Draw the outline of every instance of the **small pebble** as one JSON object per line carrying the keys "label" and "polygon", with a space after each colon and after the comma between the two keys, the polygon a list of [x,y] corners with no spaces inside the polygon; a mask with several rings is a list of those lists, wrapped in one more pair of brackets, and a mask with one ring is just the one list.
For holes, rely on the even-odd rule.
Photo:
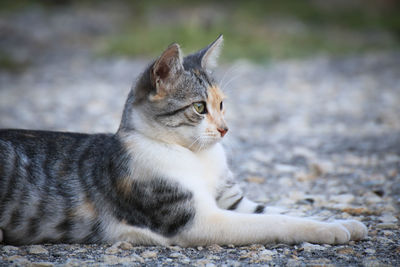
{"label": "small pebble", "polygon": [[137,262],[144,263],[145,261],[141,256],[134,254],[129,256],[133,262]]}
{"label": "small pebble", "polygon": [[254,176],[250,176],[246,178],[246,181],[250,183],[252,183],[261,184],[265,182],[265,178],[261,177]]}
{"label": "small pebble", "polygon": [[112,247],[106,249],[105,252],[105,253],[110,254],[117,254],[119,250],[118,247],[116,247],[112,246]]}
{"label": "small pebble", "polygon": [[336,195],[331,197],[330,199],[333,201],[340,203],[344,203],[347,204],[353,202],[355,199],[354,195],[348,194],[339,194],[341,195]]}
{"label": "small pebble", "polygon": [[325,247],[320,245],[308,243],[306,242],[304,242],[301,246],[300,248],[304,250],[306,252],[311,252],[316,250],[320,250],[321,251],[326,249]]}
{"label": "small pebble", "polygon": [[65,263],[62,265],[65,267],[76,267],[85,266],[84,261],[77,259],[67,259]]}
{"label": "small pebble", "polygon": [[215,244],[208,246],[207,249],[214,252],[220,252],[222,249],[222,247],[216,244]]}
{"label": "small pebble", "polygon": [[399,225],[392,223],[380,223],[376,225],[377,230],[378,229],[387,230],[392,230],[399,229]]}
{"label": "small pebble", "polygon": [[335,250],[337,252],[335,253],[342,254],[354,254],[355,252],[353,248],[349,247],[345,247],[343,248],[339,248]]}
{"label": "small pebble", "polygon": [[177,246],[170,246],[169,249],[175,251],[180,251],[183,249],[181,247]]}
{"label": "small pebble", "polygon": [[390,265],[385,265],[380,262],[379,260],[371,259],[365,259],[367,260],[363,260],[362,265],[365,267],[377,267],[388,266]]}
{"label": "small pebble", "polygon": [[371,254],[375,254],[376,251],[374,249],[368,248],[364,250],[366,253]]}
{"label": "small pebble", "polygon": [[172,258],[179,258],[185,256],[180,253],[174,252],[176,253],[173,253],[169,254],[169,257]]}
{"label": "small pebble", "polygon": [[19,264],[22,264],[29,263],[29,260],[26,258],[22,256],[18,255],[13,255],[15,256],[6,257],[5,260],[8,261],[15,262]]}
{"label": "small pebble", "polygon": [[78,248],[80,249],[74,250],[74,253],[87,253],[87,249],[83,248]]}
{"label": "small pebble", "polygon": [[113,265],[117,264],[121,264],[131,262],[131,258],[127,257],[119,257],[112,255],[104,255],[103,257],[103,261],[107,264]]}
{"label": "small pebble", "polygon": [[384,223],[397,223],[398,221],[398,220],[393,214],[389,213],[385,213],[383,214],[379,217],[380,221],[382,221]]}
{"label": "small pebble", "polygon": [[[300,261],[296,259],[289,259],[286,264],[287,267],[296,267],[304,265],[305,264]],[[317,264],[316,266],[318,266]]]}
{"label": "small pebble", "polygon": [[156,258],[158,254],[156,253],[158,252],[152,251],[145,251],[139,255],[144,258]]}
{"label": "small pebble", "polygon": [[220,260],[220,257],[215,255],[209,255],[208,254],[207,259],[212,260]]}
{"label": "small pebble", "polygon": [[261,261],[271,261],[273,259],[271,255],[265,255],[261,254],[263,255],[259,255],[258,259]]}
{"label": "small pebble", "polygon": [[129,250],[133,249],[133,245],[131,243],[124,241],[120,242],[120,243],[118,247],[123,250]]}
{"label": "small pebble", "polygon": [[48,254],[48,250],[43,247],[44,246],[38,245],[33,245],[29,247],[28,252],[30,254]]}
{"label": "small pebble", "polygon": [[5,253],[16,252],[20,249],[17,247],[9,245],[6,245],[1,248],[1,250]]}

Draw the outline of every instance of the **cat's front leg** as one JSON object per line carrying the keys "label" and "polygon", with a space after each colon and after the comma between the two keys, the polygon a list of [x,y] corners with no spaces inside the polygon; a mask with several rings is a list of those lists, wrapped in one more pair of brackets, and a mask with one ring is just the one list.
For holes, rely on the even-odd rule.
{"label": "cat's front leg", "polygon": [[217,193],[215,198],[217,205],[219,208],[233,211],[243,213],[255,213],[259,214],[265,212],[265,205],[254,202],[245,197],[243,191],[233,178],[231,172],[227,169],[225,179],[221,179],[220,183],[217,189]]}
{"label": "cat's front leg", "polygon": [[291,244],[305,242],[324,244],[342,244],[347,243],[350,239],[356,240],[364,238],[367,232],[366,228],[362,223],[355,221],[337,222],[327,223],[303,218],[299,218],[282,215],[250,214],[244,214],[220,209],[216,209],[212,211],[200,211],[196,213],[195,219],[191,227],[177,236],[176,243],[183,246],[216,244],[225,245],[229,244],[240,245],[259,243],[284,243]]}
{"label": "cat's front leg", "polygon": [[247,198],[237,182],[232,178],[232,174],[229,170],[225,173],[227,178],[222,179],[217,189],[217,193],[215,198],[217,205],[219,208],[233,211],[241,213],[253,213],[257,214],[268,213],[280,213],[283,211],[280,209],[267,207],[263,204],[255,202]]}
{"label": "cat's front leg", "polygon": [[270,214],[279,214],[285,212],[283,209],[275,207],[268,207],[264,204],[258,203],[251,200],[246,197],[241,189],[238,184],[233,181],[229,183],[225,183],[223,190],[220,190],[216,198],[216,201],[219,208],[233,211],[241,213]]}
{"label": "cat's front leg", "polygon": [[264,213],[265,209],[264,205],[256,203],[250,200],[246,197],[244,195],[238,184],[233,182],[225,184],[224,190],[219,192],[216,198],[216,201],[219,208],[233,211],[243,213],[258,213],[256,214]]}

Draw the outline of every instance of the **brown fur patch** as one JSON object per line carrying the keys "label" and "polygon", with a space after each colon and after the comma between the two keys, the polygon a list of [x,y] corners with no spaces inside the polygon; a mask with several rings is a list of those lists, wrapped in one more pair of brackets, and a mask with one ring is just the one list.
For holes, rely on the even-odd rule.
{"label": "brown fur patch", "polygon": [[85,199],[82,204],[77,207],[74,212],[74,215],[78,217],[93,218],[97,217],[97,212],[94,205],[89,199],[85,198]]}
{"label": "brown fur patch", "polygon": [[155,95],[151,95],[149,96],[149,100],[153,102],[162,100],[166,95],[166,92],[165,91],[161,91]]}
{"label": "brown fur patch", "polygon": [[220,105],[223,100],[225,96],[219,87],[215,86],[213,86],[208,88],[208,92],[207,105],[209,113],[207,114],[207,118],[211,123],[216,125],[217,127],[224,126],[225,126],[225,122],[223,116],[224,112],[220,110]]}
{"label": "brown fur patch", "polygon": [[133,181],[130,177],[124,177],[126,178],[121,178],[117,183],[117,190],[121,193],[126,197],[127,197],[130,195],[132,187]]}
{"label": "brown fur patch", "polygon": [[200,76],[200,71],[198,69],[194,69],[193,72],[198,76]]}

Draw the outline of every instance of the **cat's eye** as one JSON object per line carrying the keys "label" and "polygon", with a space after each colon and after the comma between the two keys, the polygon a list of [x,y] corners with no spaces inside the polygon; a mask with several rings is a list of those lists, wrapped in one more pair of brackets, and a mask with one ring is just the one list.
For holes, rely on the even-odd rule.
{"label": "cat's eye", "polygon": [[193,106],[196,112],[198,112],[200,114],[205,114],[207,113],[206,104],[205,102],[197,102],[193,103]]}
{"label": "cat's eye", "polygon": [[220,110],[224,109],[223,108],[223,102],[221,100],[220,105]]}

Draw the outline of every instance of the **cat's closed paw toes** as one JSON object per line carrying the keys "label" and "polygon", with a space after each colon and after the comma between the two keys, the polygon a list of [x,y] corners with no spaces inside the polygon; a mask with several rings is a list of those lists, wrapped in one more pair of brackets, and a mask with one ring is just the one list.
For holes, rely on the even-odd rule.
{"label": "cat's closed paw toes", "polygon": [[323,226],[316,230],[315,235],[317,243],[324,244],[344,244],[348,242],[349,242],[351,236],[349,231],[348,231],[346,227],[345,227],[339,223],[327,223],[323,225]]}
{"label": "cat's closed paw toes", "polygon": [[338,220],[340,221],[336,221],[336,222],[341,224],[342,225],[349,231],[351,236],[350,239],[351,240],[360,240],[364,239],[367,235],[368,234],[368,230],[366,226],[362,223],[358,221],[354,220]]}

